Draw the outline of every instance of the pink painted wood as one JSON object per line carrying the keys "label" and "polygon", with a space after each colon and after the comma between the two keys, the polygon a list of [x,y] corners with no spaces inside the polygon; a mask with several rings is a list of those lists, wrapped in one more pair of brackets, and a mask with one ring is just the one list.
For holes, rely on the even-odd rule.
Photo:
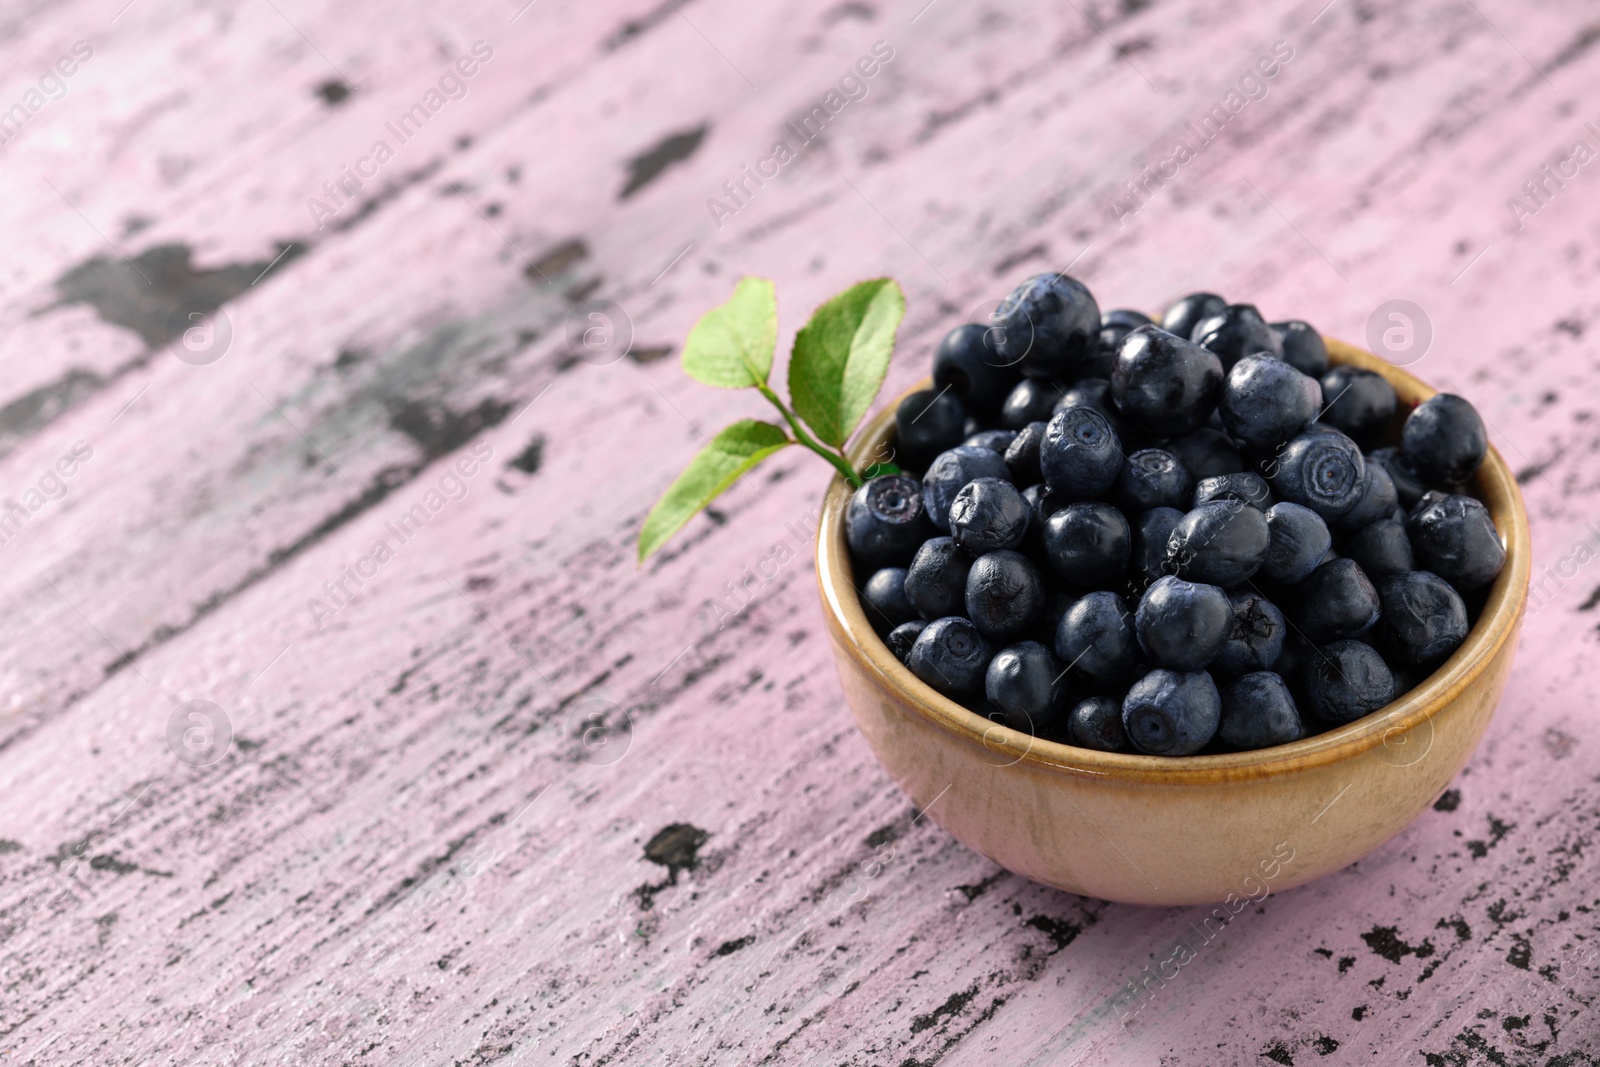
{"label": "pink painted wood", "polygon": [[[44,6],[10,25],[5,163],[0,495],[18,502],[3,528],[0,760],[0,1035],[8,1063],[724,1064],[1600,1063],[1594,667],[1600,490],[1594,466],[1600,133],[1600,33],[1567,5],[1279,3],[1245,12],[1216,0],[987,6],[943,0],[766,9],[729,0],[427,4],[133,4]],[[1027,273],[1070,265],[1108,304],[1152,308],[1188,288],[1213,288],[1360,343],[1385,301],[1412,300],[1432,326],[1416,372],[1477,402],[1525,485],[1542,581],[1508,693],[1480,751],[1439,805],[1367,861],[1245,911],[1125,1017],[1112,998],[1159,969],[1205,911],[1112,907],[1006,875],[916,816],[853,730],[821,632],[807,530],[829,471],[797,453],[743,483],[642,572],[631,556],[643,513],[708,432],[760,404],[691,384],[663,354],[745,272],[778,280],[786,342],[810,306],[855,279],[889,273],[906,285],[910,308],[890,390],[918,377],[937,334]],[[878,65],[808,146],[792,132],[878,43]],[[632,322],[607,348],[572,344],[602,299]],[[724,192],[782,139],[798,156],[736,201]],[[1226,125],[1182,161],[1175,140],[1217,106]],[[735,584],[754,595],[717,625]]]}

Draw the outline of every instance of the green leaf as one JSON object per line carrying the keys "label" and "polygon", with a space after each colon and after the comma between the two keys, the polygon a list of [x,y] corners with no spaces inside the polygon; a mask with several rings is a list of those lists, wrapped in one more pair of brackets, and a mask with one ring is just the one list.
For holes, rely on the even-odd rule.
{"label": "green leaf", "polygon": [[771,371],[777,336],[777,306],[774,282],[763,278],[745,277],[740,279],[731,298],[725,303],[707,312],[689,333],[682,356],[682,367],[687,374],[704,384],[721,388],[747,388],[766,381]]}
{"label": "green leaf", "polygon": [[859,283],[822,304],[796,336],[789,371],[789,388],[792,406],[824,443],[843,446],[867,411],[883,382],[893,348],[895,333],[905,311],[904,295],[895,280],[884,278]]}
{"label": "green leaf", "polygon": [[728,426],[699,452],[651,510],[640,531],[638,552],[641,563],[656,551],[698,512],[729,487],[743,474],[772,454],[793,442],[782,427],[770,423],[746,419]]}

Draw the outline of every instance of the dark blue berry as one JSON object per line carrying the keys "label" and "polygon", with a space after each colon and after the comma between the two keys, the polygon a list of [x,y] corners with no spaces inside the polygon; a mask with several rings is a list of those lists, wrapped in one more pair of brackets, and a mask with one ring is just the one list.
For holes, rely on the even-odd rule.
{"label": "dark blue berry", "polygon": [[1476,472],[1486,454],[1488,445],[1483,422],[1473,406],[1463,398],[1453,394],[1441,393],[1424,402],[1411,412],[1404,425],[1401,442],[1402,453],[1424,480],[1444,486],[1454,486],[1463,483]]}
{"label": "dark blue berry", "polygon": [[916,639],[906,660],[906,665],[919,679],[945,695],[958,698],[981,693],[992,647],[970,620],[958,617],[947,617],[930,622]]}
{"label": "dark blue berry", "polygon": [[1098,502],[1080,502],[1066,506],[1048,517],[1043,530],[1043,544],[1046,558],[1052,570],[1071,584],[1086,589],[1114,588],[1122,585],[1131,554],[1131,530],[1123,513],[1112,505]]}
{"label": "dark blue berry", "polygon": [[1168,573],[1168,560],[1167,547],[1172,529],[1183,519],[1184,512],[1174,508],[1159,507],[1150,509],[1138,515],[1132,524],[1131,574],[1136,578],[1141,589]]}
{"label": "dark blue berry", "polygon": [[1233,620],[1232,607],[1225,592],[1216,586],[1191,582],[1168,575],[1155,582],[1144,594],[1135,613],[1135,630],[1140,645],[1152,662],[1158,666],[1178,671],[1200,671],[1220,653],[1230,634]]}
{"label": "dark blue berry", "polygon": [[1466,638],[1469,627],[1466,607],[1460,595],[1441,577],[1426,571],[1409,571],[1385,577],[1378,586],[1383,612],[1382,633],[1385,646],[1401,662],[1418,666],[1431,666],[1443,660],[1456,650]]}
{"label": "dark blue berry", "polygon": [[1281,655],[1287,631],[1287,622],[1282,612],[1264,596],[1248,589],[1228,594],[1233,617],[1227,639],[1221,651],[1207,668],[1217,677],[1233,677],[1251,672],[1271,670]]}
{"label": "dark blue berry", "polygon": [[1398,448],[1387,447],[1371,451],[1367,457],[1369,464],[1382,466],[1389,475],[1396,491],[1400,507],[1409,511],[1428,489],[1427,483]]}
{"label": "dark blue berry", "polygon": [[1407,530],[1419,565],[1445,579],[1459,590],[1468,591],[1488,584],[1499,574],[1506,560],[1505,549],[1486,507],[1474,498],[1450,493],[1432,501],[1426,495],[1409,520]]}
{"label": "dark blue berry", "polygon": [[1356,443],[1339,431],[1313,428],[1292,439],[1269,464],[1269,482],[1279,498],[1311,508],[1326,520],[1345,514],[1355,506],[1364,488],[1365,460]]}
{"label": "dark blue berry", "polygon": [[1043,421],[1034,421],[1019,429],[1003,454],[1014,485],[1029,486],[1043,482],[1040,456],[1046,425]]}
{"label": "dark blue berry", "polygon": [[1265,481],[1253,471],[1241,471],[1235,473],[1205,478],[1195,485],[1191,506],[1196,507],[1202,504],[1217,501],[1236,501],[1265,512],[1274,504],[1270,489]]}
{"label": "dark blue berry", "polygon": [[1131,677],[1137,667],[1139,648],[1133,626],[1133,616],[1122,597],[1111,591],[1095,591],[1075,600],[1062,616],[1055,633],[1054,647],[1057,655],[1064,663],[1099,681],[1114,682]]}
{"label": "dark blue berry", "polygon": [[919,615],[905,592],[904,586],[907,573],[906,568],[891,567],[880,569],[871,576],[862,588],[861,595],[869,622],[880,635],[886,634],[900,624],[916,619]]}
{"label": "dark blue berry", "polygon": [[1181,298],[1166,309],[1160,324],[1163,329],[1185,339],[1190,338],[1194,329],[1201,321],[1215,316],[1227,306],[1227,302],[1219,295],[1206,292],[1195,292]]}
{"label": "dark blue berry", "polygon": [[907,395],[896,410],[896,438],[899,460],[907,466],[922,470],[934,456],[963,442],[967,413],[962,403],[952,392],[924,390]]}
{"label": "dark blue berry", "polygon": [[1267,511],[1269,546],[1260,573],[1276,582],[1292,585],[1300,582],[1310,575],[1329,552],[1332,542],[1331,534],[1324,520],[1314,512],[1299,504],[1280,502]]}
{"label": "dark blue berry", "polygon": [[925,620],[918,619],[913,621],[900,624],[890,631],[885,639],[885,643],[900,662],[905,663],[917,638],[928,624]]}
{"label": "dark blue berry", "polygon": [[1003,404],[999,420],[1005,428],[1020,430],[1031,422],[1048,420],[1065,390],[1055,382],[1041,379],[1025,378],[1015,386]]}
{"label": "dark blue berry", "polygon": [[1220,694],[1221,713],[1216,736],[1221,742],[1235,749],[1252,750],[1288,743],[1300,739],[1303,729],[1298,709],[1283,678],[1275,672],[1263,670],[1243,675],[1224,688]]}
{"label": "dark blue berry", "polygon": [[1000,650],[991,660],[986,671],[985,690],[988,700],[1000,711],[1007,727],[1035,735],[1051,727],[1061,714],[1065,697],[1061,666],[1045,646],[1035,641],[1023,641]]}
{"label": "dark blue berry", "polygon": [[1064,274],[1041,274],[1025,280],[1004,299],[994,313],[996,350],[1006,363],[1015,363],[1025,376],[1039,378],[1065,377],[1092,357],[1100,325],[1100,311],[1093,296],[1085,285]]}
{"label": "dark blue berry", "polygon": [[1108,378],[1086,378],[1075,383],[1065,390],[1057,401],[1052,413],[1070,407],[1089,407],[1099,412],[1121,437],[1125,434],[1125,424],[1115,404]]}
{"label": "dark blue berry", "polygon": [[966,583],[972,563],[972,558],[960,549],[952,537],[935,537],[928,540],[919,548],[908,569],[904,586],[907,597],[923,619],[930,620],[964,613]]}
{"label": "dark blue berry", "polygon": [[1103,416],[1090,408],[1078,407],[1065,409],[1052,415],[1047,423],[1040,454],[1041,467],[1045,482],[1051,491],[1075,499],[1091,499],[1105,494],[1115,482],[1124,460],[1120,441]]}
{"label": "dark blue berry", "polygon": [[956,496],[969,482],[982,477],[1008,479],[1009,472],[1001,455],[989,449],[963,445],[940,454],[929,466],[923,477],[921,495],[928,519],[940,531],[949,531],[949,510]]}
{"label": "dark blue berry", "polygon": [[904,475],[885,475],[869,480],[853,494],[846,508],[845,521],[847,541],[859,573],[869,573],[883,566],[905,564],[924,540],[936,533],[925,508],[923,491],[915,479]]}
{"label": "dark blue berry", "polygon": [[1151,325],[1134,329],[1123,342],[1111,379],[1112,392],[1120,412],[1153,433],[1175,435],[1203,426],[1214,410],[1222,388],[1223,368],[1215,353]]}
{"label": "dark blue berry", "polygon": [[1409,538],[1402,523],[1390,517],[1370,524],[1350,538],[1344,547],[1344,555],[1354,560],[1371,579],[1381,585],[1381,579],[1415,569],[1414,555]]}
{"label": "dark blue berry", "polygon": [[1021,636],[1040,613],[1044,603],[1043,585],[1038,570],[1025,556],[1013,550],[1000,550],[978,557],[969,572],[965,595],[966,614],[985,637],[996,642],[1006,642]]}
{"label": "dark blue berry", "polygon": [[973,411],[987,414],[998,410],[1019,377],[1019,372],[994,351],[992,330],[988,327],[975,323],[958,326],[945,335],[934,353],[933,378],[937,388],[948,388]]}
{"label": "dark blue berry", "polygon": [[1012,443],[1018,435],[1016,431],[1006,429],[980,430],[968,436],[960,443],[968,446],[985,448],[1004,455]]}
{"label": "dark blue berry", "polygon": [[1320,719],[1333,724],[1345,724],[1381,708],[1395,698],[1394,676],[1378,652],[1369,645],[1357,640],[1340,640],[1317,648],[1307,658],[1305,669],[1305,694],[1309,710]]}
{"label": "dark blue berry", "polygon": [[1330,362],[1324,340],[1319,333],[1306,322],[1297,319],[1271,324],[1282,345],[1282,359],[1305,375],[1318,379],[1330,369]]}
{"label": "dark blue berry", "polygon": [[1283,361],[1264,354],[1249,354],[1239,359],[1226,376],[1218,407],[1218,411],[1225,429],[1234,439],[1252,448],[1270,450],[1298,435],[1316,417],[1321,404],[1321,392],[1317,382]]}
{"label": "dark blue berry", "polygon": [[1347,365],[1332,367],[1321,379],[1322,407],[1320,421],[1336,428],[1364,447],[1369,447],[1381,438],[1392,422],[1398,403],[1395,391],[1383,377],[1375,372]]}
{"label": "dark blue berry", "polygon": [[1173,454],[1161,449],[1150,448],[1137,451],[1128,456],[1119,475],[1116,487],[1116,499],[1131,514],[1157,507],[1183,508],[1188,506],[1193,489],[1193,482],[1189,473]]}
{"label": "dark blue berry", "polygon": [[956,496],[950,507],[949,521],[952,537],[960,547],[975,556],[1000,549],[1011,549],[1021,545],[1030,521],[1030,507],[1010,481],[993,478],[980,478],[968,483]]}
{"label": "dark blue berry", "polygon": [[1297,626],[1308,639],[1318,644],[1361,636],[1377,624],[1381,611],[1381,604],[1376,588],[1356,562],[1348,558],[1338,558],[1320,565],[1300,584],[1296,616]]}
{"label": "dark blue berry", "polygon": [[1172,439],[1162,446],[1177,457],[1197,483],[1209,478],[1244,471],[1246,467],[1240,452],[1224,432],[1208,427],[1201,427]]}
{"label": "dark blue berry", "polygon": [[1269,531],[1265,513],[1241,501],[1225,500],[1201,504],[1185,514],[1169,536],[1168,553],[1176,574],[1188,580],[1229,587],[1239,584],[1253,576],[1265,560],[1269,545]]}
{"label": "dark blue berry", "polygon": [[1118,328],[1130,331],[1138,326],[1152,324],[1153,320],[1145,313],[1137,310],[1127,309],[1112,309],[1103,312],[1101,319],[1102,328]]}
{"label": "dark blue berry", "polygon": [[1217,354],[1225,370],[1231,368],[1244,356],[1265,352],[1275,359],[1282,355],[1282,343],[1277,333],[1267,324],[1253,304],[1230,304],[1216,314],[1197,323],[1191,332],[1190,339]]}
{"label": "dark blue berry", "polygon": [[1134,683],[1123,702],[1122,719],[1127,738],[1137,750],[1151,755],[1182,756],[1196,753],[1215,737],[1220,717],[1220,696],[1210,675],[1200,670],[1186,672],[1156,668]]}
{"label": "dark blue berry", "polygon": [[1344,537],[1357,532],[1374,522],[1392,517],[1398,507],[1398,495],[1393,482],[1386,469],[1375,463],[1367,462],[1364,469],[1362,492],[1356,503],[1349,511],[1333,520],[1332,528]]}
{"label": "dark blue berry", "polygon": [[1083,748],[1108,752],[1125,752],[1129,747],[1121,718],[1121,704],[1108,696],[1091,696],[1079,702],[1068,714],[1068,737],[1071,744]]}

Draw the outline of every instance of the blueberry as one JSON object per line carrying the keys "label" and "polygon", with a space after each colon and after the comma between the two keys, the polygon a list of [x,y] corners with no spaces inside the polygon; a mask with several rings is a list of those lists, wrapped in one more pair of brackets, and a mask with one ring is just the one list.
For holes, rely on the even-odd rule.
{"label": "blueberry", "polygon": [[1090,499],[1106,493],[1116,481],[1124,460],[1120,441],[1103,416],[1090,407],[1065,408],[1051,416],[1046,426],[1040,454],[1041,467],[1045,482],[1052,492],[1061,493],[1073,499]]}
{"label": "blueberry", "polygon": [[1300,597],[1296,609],[1296,622],[1302,633],[1317,644],[1361,636],[1377,624],[1381,611],[1381,602],[1373,583],[1353,559],[1339,558],[1319,565],[1299,588]]}
{"label": "blueberry", "polygon": [[957,326],[944,336],[935,352],[933,362],[933,377],[936,388],[948,388],[974,412],[991,413],[999,409],[1019,376],[1019,372],[1010,366],[993,350],[993,330],[976,323]]}
{"label": "blueberry", "polygon": [[1141,326],[1130,333],[1120,348],[1111,380],[1112,392],[1120,412],[1155,434],[1181,434],[1204,425],[1214,409],[1222,388],[1223,368],[1215,353],[1153,326]]}
{"label": "blueberry", "polygon": [[949,510],[956,496],[969,482],[981,477],[1008,479],[1009,472],[1001,455],[989,449],[962,445],[940,454],[929,466],[923,477],[921,496],[929,521],[940,531],[949,531]]}
{"label": "blueberry", "polygon": [[1293,585],[1300,582],[1310,575],[1329,552],[1332,540],[1328,527],[1322,518],[1310,509],[1294,503],[1281,502],[1272,506],[1266,513],[1270,543],[1261,571],[1264,576],[1276,582]]}
{"label": "blueberry", "polygon": [[991,429],[979,431],[968,436],[960,443],[973,447],[979,447],[988,449],[1004,455],[1014,440],[1018,435],[1016,431],[1005,429]]}
{"label": "blueberry", "polygon": [[1149,448],[1137,451],[1128,456],[1116,483],[1116,498],[1127,511],[1137,513],[1154,507],[1187,507],[1193,490],[1193,482],[1189,473],[1173,454],[1161,449]]}
{"label": "blueberry", "polygon": [[1194,754],[1206,745],[1216,733],[1220,717],[1220,696],[1210,675],[1200,670],[1185,672],[1168,669],[1155,669],[1133,684],[1123,702],[1122,721],[1128,739],[1137,750],[1152,755],[1182,756]]}
{"label": "blueberry", "polygon": [[1194,583],[1169,575],[1153,583],[1141,599],[1135,614],[1135,631],[1141,647],[1157,666],[1179,671],[1199,671],[1220,653],[1231,632],[1233,617],[1232,608],[1225,591],[1213,585]]}
{"label": "blueberry", "polygon": [[1073,585],[1088,589],[1101,589],[1121,585],[1127,570],[1131,552],[1131,530],[1123,513],[1112,505],[1098,502],[1081,502],[1071,504],[1052,514],[1046,521],[1042,532],[1045,555],[1052,570]]}
{"label": "blueberry", "polygon": [[1053,410],[1058,411],[1068,407],[1091,407],[1103,415],[1120,437],[1124,432],[1124,423],[1116,406],[1108,378],[1086,378],[1078,381],[1065,390],[1057,401]]}
{"label": "blueberry", "polygon": [[904,587],[907,572],[905,568],[890,567],[880,569],[871,576],[862,588],[861,597],[866,607],[866,614],[871,625],[882,635],[886,634],[898,625],[918,618],[918,613],[906,594]]}
{"label": "blueberry", "polygon": [[1388,704],[1396,696],[1393,674],[1378,652],[1369,645],[1357,640],[1340,640],[1316,649],[1307,659],[1305,670],[1305,694],[1311,712],[1324,721],[1336,724],[1349,723]]}
{"label": "blueberry", "polygon": [[991,660],[986,671],[985,690],[988,700],[1001,711],[1005,725],[1034,735],[1049,728],[1061,714],[1065,688],[1061,683],[1062,668],[1048,649],[1036,641],[1023,641],[1000,650]]}
{"label": "blueberry", "polygon": [[1218,314],[1228,305],[1220,295],[1206,292],[1195,292],[1181,298],[1166,309],[1160,325],[1163,329],[1187,340],[1192,334],[1194,327],[1202,321]]}
{"label": "blueberry", "polygon": [[1208,478],[1244,471],[1246,467],[1240,452],[1224,432],[1208,427],[1203,427],[1171,439],[1163,447],[1177,457],[1197,483]]}
{"label": "blueberry", "polygon": [[925,508],[923,492],[914,478],[903,475],[883,475],[869,480],[853,494],[846,508],[845,521],[847,542],[858,569],[864,573],[889,565],[902,565],[908,561],[921,543],[936,533]]}
{"label": "blueberry", "polygon": [[1344,547],[1344,554],[1355,561],[1370,578],[1381,585],[1381,579],[1413,570],[1415,566],[1413,550],[1403,524],[1390,517],[1370,524],[1350,538]]}
{"label": "blueberry", "polygon": [[1152,324],[1153,320],[1143,312],[1130,309],[1113,309],[1104,311],[1101,317],[1101,328],[1118,328],[1130,331],[1138,326]]}
{"label": "blueberry", "polygon": [[1265,512],[1274,504],[1269,487],[1259,475],[1251,471],[1242,471],[1234,473],[1209,477],[1202,480],[1195,486],[1191,506],[1196,507],[1202,504],[1215,501],[1236,501]]}
{"label": "blueberry", "polygon": [[1140,587],[1147,586],[1167,574],[1167,545],[1172,530],[1183,517],[1184,512],[1174,508],[1157,507],[1139,514],[1132,524],[1131,551],[1131,573],[1139,582]]}
{"label": "blueberry", "polygon": [[919,679],[945,695],[956,698],[974,695],[982,691],[987,666],[993,650],[972,621],[958,617],[947,617],[930,622],[916,639],[906,660],[906,665]]}
{"label": "blueberry", "polygon": [[1220,692],[1221,713],[1216,736],[1223,743],[1236,749],[1249,750],[1285,744],[1299,739],[1303,729],[1298,709],[1283,678],[1272,671],[1258,671],[1241,676]]}
{"label": "blueberry", "polygon": [[1039,572],[1025,556],[1013,550],[998,550],[977,558],[969,572],[965,594],[966,614],[985,637],[997,642],[1009,641],[1021,635],[1040,612],[1044,604],[1044,590]]}
{"label": "blueberry", "polygon": [[1330,369],[1330,362],[1324,340],[1319,333],[1306,322],[1299,319],[1270,324],[1282,343],[1282,360],[1307,375],[1318,379]]}
{"label": "blueberry", "polygon": [[919,548],[908,569],[904,585],[906,595],[923,619],[930,620],[964,613],[966,583],[972,563],[971,557],[959,549],[952,537],[935,537],[928,540]]}
{"label": "blueberry", "polygon": [[1030,520],[1030,507],[1010,482],[994,478],[978,478],[964,486],[951,504],[948,518],[952,536],[960,547],[975,556],[1000,549],[1011,549],[1021,545]]}
{"label": "blueberry", "polygon": [[1052,494],[1042,483],[1028,487],[1023,492],[1023,498],[1031,507],[1030,534],[1042,534],[1045,523],[1049,517],[1072,502],[1058,494]]}
{"label": "blueberry", "polygon": [[1373,371],[1344,365],[1334,367],[1321,377],[1322,407],[1321,421],[1338,429],[1364,447],[1374,444],[1390,426],[1398,404],[1394,389],[1382,376]]}
{"label": "blueberry", "polygon": [[1295,437],[1317,416],[1321,403],[1321,392],[1317,382],[1283,361],[1264,354],[1248,354],[1239,359],[1227,373],[1217,409],[1225,429],[1234,439],[1252,448],[1269,450]]}
{"label": "blueberry", "polygon": [[1137,666],[1139,649],[1133,626],[1133,617],[1121,596],[1111,591],[1095,591],[1075,600],[1061,618],[1055,633],[1054,648],[1062,662],[1099,681],[1112,682],[1127,679],[1133,675]]}
{"label": "blueberry", "polygon": [[917,638],[928,624],[925,620],[918,619],[913,621],[900,624],[888,633],[884,641],[891,651],[902,663],[906,662],[911,649]]}
{"label": "blueberry", "polygon": [[1000,422],[1006,428],[1019,430],[1031,422],[1048,420],[1065,389],[1053,382],[1040,379],[1026,378],[1018,383],[1005,400],[1000,415]]}
{"label": "blueberry", "polygon": [[1083,284],[1064,274],[1040,274],[1024,281],[1003,300],[992,316],[996,324],[995,347],[1004,362],[1013,363],[1028,377],[1049,378],[1067,375],[1091,358],[1100,326],[1100,311],[1093,296]]}
{"label": "blueberry", "polygon": [[1389,475],[1397,494],[1399,506],[1409,511],[1427,490],[1428,486],[1420,474],[1398,448],[1388,447],[1371,451],[1367,457],[1369,464],[1382,466]]}
{"label": "blueberry", "polygon": [[1451,493],[1431,502],[1426,495],[1408,522],[1408,533],[1419,565],[1447,580],[1459,590],[1468,591],[1488,584],[1499,574],[1506,560],[1506,552],[1486,507],[1474,498]]}
{"label": "blueberry", "polygon": [[1234,586],[1252,577],[1265,561],[1270,542],[1268,524],[1263,512],[1240,501],[1226,500],[1201,504],[1187,513],[1169,535],[1168,554],[1176,574],[1188,580],[1223,586]]}
{"label": "blueberry", "polygon": [[1013,439],[1003,453],[1014,485],[1029,486],[1043,481],[1040,456],[1046,425],[1043,421],[1035,421],[1028,424],[1016,432]]}
{"label": "blueberry", "polygon": [[1202,320],[1194,326],[1189,339],[1217,354],[1225,370],[1235,365],[1242,357],[1263,352],[1275,359],[1282,355],[1282,343],[1277,333],[1267,324],[1253,304],[1230,304],[1214,315]]}
{"label": "blueberry", "polygon": [[1266,597],[1256,592],[1245,590],[1229,593],[1232,621],[1225,645],[1208,668],[1217,677],[1233,677],[1251,672],[1272,670],[1282,653],[1288,625],[1283,613]]}
{"label": "blueberry", "polygon": [[1454,394],[1441,393],[1420,404],[1407,418],[1402,432],[1401,451],[1424,480],[1451,487],[1463,483],[1476,472],[1486,454],[1488,445],[1483,423],[1475,408],[1466,400]]}
{"label": "blueberry", "polygon": [[1108,752],[1125,752],[1129,746],[1121,719],[1122,708],[1117,701],[1107,696],[1091,696],[1079,702],[1068,714],[1068,737],[1072,745],[1089,749]]}
{"label": "blueberry", "polygon": [[1270,463],[1269,483],[1280,498],[1308,507],[1327,520],[1345,514],[1355,506],[1364,488],[1365,459],[1356,443],[1340,432],[1329,429],[1311,429],[1293,438]]}
{"label": "blueberry", "polygon": [[1383,609],[1382,633],[1386,647],[1402,662],[1419,666],[1432,666],[1452,654],[1466,638],[1469,626],[1466,607],[1460,595],[1441,577],[1426,571],[1409,571],[1385,577],[1378,586]]}
{"label": "blueberry", "polygon": [[1338,533],[1348,536],[1381,519],[1392,517],[1399,505],[1397,491],[1386,469],[1375,463],[1367,462],[1364,469],[1362,492],[1356,503],[1349,511],[1333,520],[1332,527]]}

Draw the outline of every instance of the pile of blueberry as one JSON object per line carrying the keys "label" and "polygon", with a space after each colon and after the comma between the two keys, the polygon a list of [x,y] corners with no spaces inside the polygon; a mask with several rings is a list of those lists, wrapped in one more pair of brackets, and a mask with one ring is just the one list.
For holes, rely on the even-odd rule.
{"label": "pile of blueberry", "polygon": [[1004,300],[988,325],[960,325],[943,338],[934,355],[934,388],[907,396],[896,412],[896,473],[874,477],[853,495],[846,512],[847,538],[864,608],[888,646],[921,681],[997,722],[1079,747],[1175,756],[1252,749],[1290,742],[1376,711],[1419,682],[1462,643],[1505,559],[1505,549],[1484,505],[1466,491],[1488,448],[1482,420],[1466,399],[1442,393],[1411,410],[1394,445],[1398,396],[1380,374],[1330,364],[1322,337],[1304,321],[1267,324],[1255,307],[1196,292],[1172,304],[1158,325],[1137,311],[1101,311],[1089,289],[1069,276],[1044,274],[1025,281]]}

